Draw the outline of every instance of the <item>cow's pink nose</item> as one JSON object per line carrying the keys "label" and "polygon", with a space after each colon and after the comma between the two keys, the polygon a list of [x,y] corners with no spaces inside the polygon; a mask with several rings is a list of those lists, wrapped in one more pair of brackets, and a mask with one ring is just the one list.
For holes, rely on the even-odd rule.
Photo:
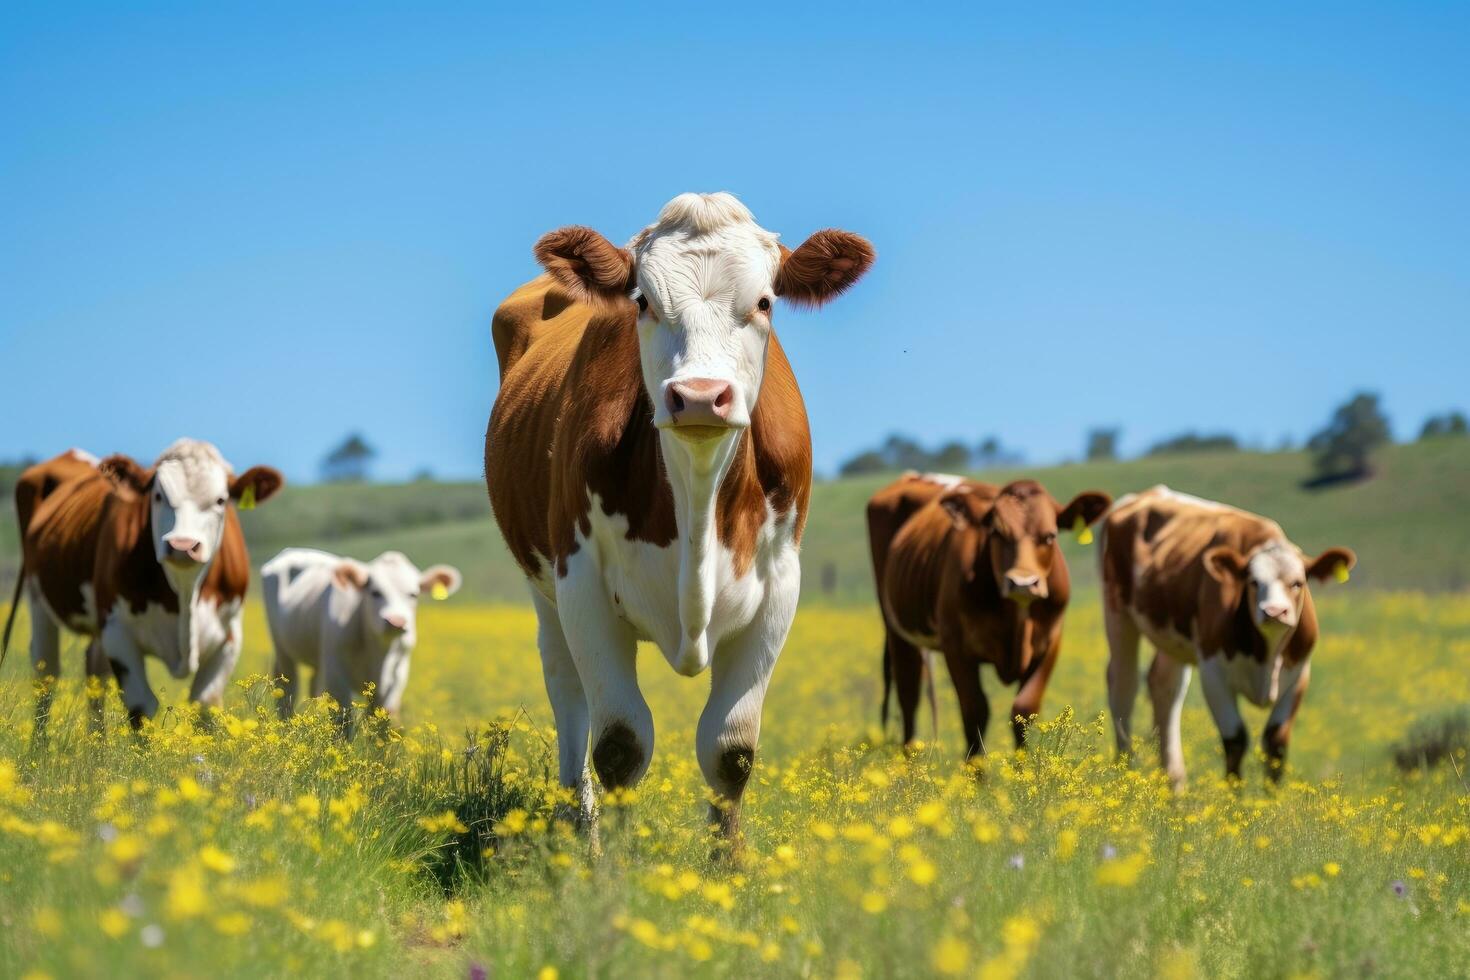
{"label": "cow's pink nose", "polygon": [[386,615],[383,618],[386,625],[397,630],[402,630],[406,628],[406,618],[402,615]]}
{"label": "cow's pink nose", "polygon": [[202,544],[196,539],[181,537],[173,537],[166,540],[169,550],[168,558],[187,558],[195,561],[199,561]]}
{"label": "cow's pink nose", "polygon": [[666,405],[676,426],[726,426],[735,401],[733,387],[728,381],[694,378],[669,383],[665,390]]}
{"label": "cow's pink nose", "polygon": [[1262,611],[1265,616],[1272,619],[1281,620],[1285,618],[1290,612],[1290,606],[1285,604],[1268,604],[1262,607]]}

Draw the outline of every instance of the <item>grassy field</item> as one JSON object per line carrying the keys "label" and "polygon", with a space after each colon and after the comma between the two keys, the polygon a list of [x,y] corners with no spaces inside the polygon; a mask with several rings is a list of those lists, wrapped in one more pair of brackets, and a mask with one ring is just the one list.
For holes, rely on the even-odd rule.
{"label": "grassy field", "polygon": [[[1365,482],[1315,491],[1300,486],[1311,467],[1305,455],[1242,453],[1165,457],[979,474],[1000,483],[1024,475],[1037,477],[1061,500],[1083,489],[1099,488],[1116,496],[1160,483],[1231,503],[1276,518],[1299,545],[1311,551],[1343,543],[1356,549],[1361,561],[1352,588],[1458,592],[1470,582],[1470,439],[1446,439],[1385,448],[1377,456],[1378,476]],[[466,597],[487,601],[523,602],[524,584],[492,521],[483,485],[476,483],[417,483],[399,485],[289,486],[278,498],[242,517],[253,558],[259,564],[287,545],[312,546],[367,559],[395,547],[421,564],[449,561],[466,573]],[[873,601],[864,519],[865,500],[891,476],[820,482],[815,489],[803,548],[804,596],[831,603],[856,604]],[[0,588],[12,580],[19,554],[12,507],[7,501],[0,509]],[[1093,566],[1072,550],[1074,574],[1083,586],[1095,580]],[[830,593],[822,585],[827,576],[835,583]]]}
{"label": "grassy field", "polygon": [[604,801],[601,858],[559,824],[548,825],[554,755],[529,610],[452,600],[423,610],[402,738],[336,743],[320,710],[280,725],[262,672],[269,661],[260,606],[248,607],[247,654],[224,716],[203,732],[174,707],[141,742],[120,730],[120,709],[109,701],[111,735],[88,739],[79,692],[71,687],[49,746],[31,742],[25,656],[12,656],[0,677],[0,976],[460,976],[482,967],[492,976],[1156,976],[1463,975],[1470,958],[1470,791],[1451,767],[1401,775],[1389,751],[1411,720],[1470,700],[1470,597],[1322,593],[1324,635],[1285,785],[1272,793],[1254,763],[1239,790],[1220,781],[1220,748],[1196,690],[1184,724],[1192,787],[1174,799],[1154,771],[1150,747],[1134,771],[1115,766],[1101,720],[1105,652],[1094,594],[1079,595],[1035,750],[1021,756],[1002,743],[979,773],[961,767],[953,697],[942,688],[939,742],[906,759],[877,729],[879,623],[870,608],[806,607],[776,672],[745,816],[750,852],[739,868],[711,862],[692,730],[707,682],[679,679],[649,650],[643,680],[659,729],[653,767],[634,798]]}

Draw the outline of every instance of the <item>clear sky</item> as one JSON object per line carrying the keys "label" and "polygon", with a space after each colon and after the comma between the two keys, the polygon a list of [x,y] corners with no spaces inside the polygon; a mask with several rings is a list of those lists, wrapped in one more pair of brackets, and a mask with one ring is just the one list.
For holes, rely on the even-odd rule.
{"label": "clear sky", "polygon": [[726,4],[706,15],[699,4],[413,4],[8,3],[0,16],[0,457],[53,453],[72,445],[151,458],[179,434],[212,439],[238,467],[268,461],[297,479],[314,479],[318,457],[353,428],[381,450],[380,475],[479,476],[484,424],[497,387],[488,321],[499,299],[535,272],[530,249],[539,234],[566,223],[586,223],[623,242],[682,190],[731,190],[792,245],[820,226],[843,226],[872,238],[880,258],[865,282],[818,315],[778,311],[777,324],[810,406],[819,471],[899,430],[929,441],[996,434],[1037,462],[1077,455],[1090,425],[1119,424],[1129,453],[1185,428],[1226,429],[1268,445],[1319,427],[1333,405],[1362,386],[1380,391],[1400,437],[1413,434],[1425,415],[1470,401],[1470,3],[1077,4]]}

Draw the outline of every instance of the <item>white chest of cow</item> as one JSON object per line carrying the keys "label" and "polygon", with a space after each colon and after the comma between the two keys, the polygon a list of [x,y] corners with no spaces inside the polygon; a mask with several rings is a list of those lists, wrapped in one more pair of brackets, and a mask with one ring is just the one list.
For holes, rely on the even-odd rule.
{"label": "white chest of cow", "polygon": [[[737,574],[734,554],[715,539],[707,555],[696,554],[694,566],[702,571],[681,577],[681,548],[678,540],[664,547],[628,538],[628,521],[622,514],[607,515],[596,497],[589,512],[590,536],[578,535],[579,550],[569,558],[567,578],[596,577],[618,616],[630,624],[640,639],[656,644],[672,667],[683,673],[699,674],[709,662],[692,669],[681,665],[681,652],[702,640],[704,650],[716,651],[724,640],[751,627],[774,592],[794,605],[800,586],[799,548],[795,540],[793,515],[778,516],[770,509],[758,535],[753,559],[743,575]],[[708,625],[702,628],[680,613],[690,590],[708,591],[712,598]]]}

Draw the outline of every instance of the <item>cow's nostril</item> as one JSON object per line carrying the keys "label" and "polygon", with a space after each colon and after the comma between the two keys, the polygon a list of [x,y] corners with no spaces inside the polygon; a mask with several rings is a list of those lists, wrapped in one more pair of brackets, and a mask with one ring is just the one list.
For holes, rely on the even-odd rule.
{"label": "cow's nostril", "polygon": [[676,387],[671,386],[669,390],[668,399],[668,405],[671,412],[677,413],[684,410],[686,402]]}
{"label": "cow's nostril", "polygon": [[733,401],[733,391],[731,387],[727,385],[717,394],[714,405],[717,410],[722,409],[728,410]]}

